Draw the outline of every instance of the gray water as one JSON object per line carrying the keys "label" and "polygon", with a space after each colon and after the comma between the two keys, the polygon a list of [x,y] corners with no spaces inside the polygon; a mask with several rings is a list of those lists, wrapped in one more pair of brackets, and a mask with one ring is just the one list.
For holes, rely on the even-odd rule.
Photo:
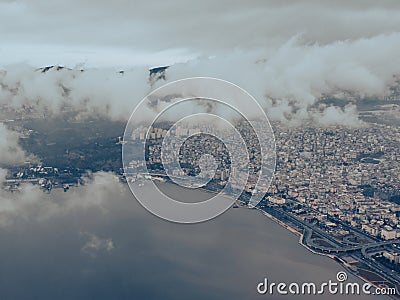
{"label": "gray water", "polygon": [[[254,210],[233,208],[217,218],[203,223],[191,225],[176,224],[159,219],[148,212],[135,200],[127,187],[116,182],[105,186],[76,188],[66,193],[58,190],[42,196],[48,201],[55,201],[61,206],[73,197],[79,201],[99,201],[100,205],[93,208],[85,206],[63,211],[45,218],[37,218],[20,220],[12,226],[0,227],[0,236],[2,240],[0,270],[0,299],[276,299],[275,295],[257,295],[256,286],[265,277],[274,282],[321,282],[336,279],[336,273],[343,269],[331,259],[313,254],[298,244],[298,237]],[[113,249],[101,249],[86,251],[83,246],[87,241],[87,236],[81,232],[89,232],[101,238],[112,239]],[[190,197],[204,198],[203,191],[190,191]],[[180,194],[188,192],[172,186],[165,187]],[[340,299],[344,297],[323,295],[321,299]],[[349,281],[360,281],[349,274]],[[296,296],[297,299],[309,299],[309,296]],[[358,299],[374,298],[359,295]]]}

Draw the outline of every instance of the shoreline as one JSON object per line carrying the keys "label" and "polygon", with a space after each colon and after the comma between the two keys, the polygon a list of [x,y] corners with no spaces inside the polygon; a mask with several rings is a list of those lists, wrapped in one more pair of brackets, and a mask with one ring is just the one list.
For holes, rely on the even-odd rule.
{"label": "shoreline", "polygon": [[[338,256],[326,253],[320,253],[312,249],[307,245],[303,243],[303,238],[304,234],[295,229],[291,226],[287,224],[263,210],[255,207],[258,213],[260,213],[268,218],[277,224],[283,227],[290,232],[295,235],[299,237],[298,243],[312,253],[316,255],[324,256],[331,259],[348,272],[354,276],[365,282],[370,284],[376,288],[380,288],[380,287],[363,276],[358,274],[352,270],[351,266]],[[395,297],[397,295],[383,295],[393,299],[399,299]],[[248,208],[243,206],[239,206],[242,208]]]}

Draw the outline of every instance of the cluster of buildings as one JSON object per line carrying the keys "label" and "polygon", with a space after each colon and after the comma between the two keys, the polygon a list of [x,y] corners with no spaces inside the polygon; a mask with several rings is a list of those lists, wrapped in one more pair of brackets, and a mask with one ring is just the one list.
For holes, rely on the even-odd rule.
{"label": "cluster of buildings", "polygon": [[400,151],[398,145],[400,137],[400,128],[395,126],[381,125],[376,125],[360,128],[348,128],[339,126],[326,128],[304,127],[286,128],[276,123],[277,159],[277,166],[274,179],[269,191],[282,197],[294,199],[313,209],[315,217],[332,216],[336,217],[352,226],[360,228],[372,235],[386,239],[394,239],[400,236],[400,228],[398,214],[400,206],[393,201],[400,192],[399,174],[400,160]]}
{"label": "cluster of buildings", "polygon": [[[138,126],[131,134],[131,143],[145,143],[147,167],[141,158],[131,160],[125,170],[126,174],[134,174],[145,167],[155,172],[165,172],[165,167],[177,157],[181,168],[171,168],[171,176],[193,175],[214,178],[223,187],[231,177],[232,187],[242,189],[243,185],[243,178],[248,178],[244,188],[248,193],[253,190],[261,173],[261,167],[260,146],[254,132],[248,129],[248,124],[238,124],[239,131],[248,133],[241,137],[232,133],[232,129],[222,128],[216,130],[215,124],[206,123],[196,126],[188,124],[176,126],[169,130],[155,127],[149,129]],[[275,160],[274,151],[267,151],[266,159]],[[204,159],[204,154],[208,154],[215,159]],[[272,172],[275,164],[271,163],[269,168]],[[266,192],[268,187],[259,187]],[[236,153],[234,161],[232,151]],[[275,144],[271,141],[271,146]],[[243,153],[247,155],[237,155]]]}
{"label": "cluster of buildings", "polygon": [[[311,126],[289,127],[280,123],[274,123],[276,146],[276,170],[270,186],[264,188],[269,200],[274,204],[285,205],[285,199],[295,200],[310,208],[311,217],[322,220],[330,216],[337,218],[374,236],[384,239],[400,238],[400,225],[399,221],[400,207],[396,202],[400,194],[400,152],[399,148],[400,128],[396,126],[382,125],[376,124],[358,128],[338,126],[324,128]],[[245,156],[235,166],[231,166],[228,151],[220,141],[205,135],[198,138],[189,138],[184,145],[166,144],[163,150],[171,155],[178,150],[182,170],[175,170],[174,176],[179,176],[181,172],[189,173],[192,167],[194,174],[199,174],[199,158],[206,153],[213,154],[217,167],[214,175],[222,185],[232,175],[245,176],[248,166],[250,173],[245,190],[251,193],[260,175],[260,151],[254,136],[244,137],[251,154],[250,161]],[[162,167],[161,151],[162,141],[167,136],[167,129],[153,128],[148,133],[147,164],[161,171]],[[179,137],[187,137],[199,132],[207,132],[206,124],[204,128],[177,127],[173,133]],[[147,130],[139,127],[132,134],[132,140],[144,143]],[[141,162],[133,160],[130,165],[133,169]],[[231,136],[230,144],[239,143]]]}
{"label": "cluster of buildings", "polygon": [[388,251],[384,251],[382,255],[383,255],[384,259],[385,258],[392,263],[397,264],[399,264],[400,262],[400,254],[398,253]]}
{"label": "cluster of buildings", "polygon": [[79,184],[81,180],[82,172],[81,170],[71,169],[64,169],[60,170],[56,167],[46,166],[40,164],[34,165],[27,161],[24,166],[22,166],[11,168],[9,173],[4,181],[2,182],[3,188],[11,191],[18,190],[23,183],[27,183],[36,184],[49,191],[55,188],[63,188],[66,192],[70,186],[75,186]]}

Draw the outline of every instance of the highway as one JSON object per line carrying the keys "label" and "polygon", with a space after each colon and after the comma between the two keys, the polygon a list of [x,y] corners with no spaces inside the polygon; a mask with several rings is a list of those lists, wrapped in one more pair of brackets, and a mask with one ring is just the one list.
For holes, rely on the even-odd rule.
{"label": "highway", "polygon": [[[394,284],[400,285],[400,276],[396,273],[376,261],[368,255],[368,250],[376,248],[380,248],[394,244],[400,244],[400,239],[384,241],[380,241],[376,239],[374,241],[360,245],[349,246],[343,244],[327,234],[327,233],[306,221],[304,221],[285,211],[281,207],[275,206],[273,208],[269,207],[269,209],[274,211],[284,216],[299,227],[304,229],[302,243],[314,250],[322,254],[339,253],[348,253],[355,257],[369,267],[374,272],[378,274],[390,282]],[[331,248],[315,245],[311,239],[313,232],[315,232],[336,246]],[[360,236],[365,234],[363,232],[359,232]],[[278,217],[274,214],[279,219],[282,219]]]}

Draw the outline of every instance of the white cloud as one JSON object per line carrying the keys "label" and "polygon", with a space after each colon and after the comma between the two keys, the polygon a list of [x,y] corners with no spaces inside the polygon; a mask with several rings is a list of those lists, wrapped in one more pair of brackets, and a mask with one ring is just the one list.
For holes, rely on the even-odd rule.
{"label": "white cloud", "polygon": [[[297,121],[307,119],[315,119],[318,115],[313,116],[312,107],[321,96],[344,91],[362,97],[367,96],[371,97],[382,96],[389,85],[393,83],[393,74],[400,74],[400,32],[355,40],[339,41],[324,45],[304,43],[301,37],[292,38],[274,51],[234,51],[221,56],[209,58],[205,57],[174,65],[167,70],[167,81],[196,76],[205,76],[216,77],[231,81],[249,91],[266,109],[272,119]],[[17,109],[23,106],[33,106],[39,110],[47,110],[59,115],[61,107],[66,104],[81,112],[81,116],[99,114],[114,119],[127,119],[137,103],[152,90],[165,82],[161,81],[151,88],[148,82],[148,71],[141,67],[126,69],[123,75],[110,68],[88,69],[83,73],[78,69],[57,71],[53,69],[44,74],[25,64],[7,66],[0,76],[2,87],[0,91],[0,103],[6,104]],[[356,111],[348,116],[356,117]]]}
{"label": "white cloud", "polygon": [[[49,194],[42,191],[38,185],[25,184],[21,187],[20,191],[12,193],[4,190],[0,190],[0,226],[5,226],[20,222],[23,220],[28,220],[34,222],[40,222],[66,215],[72,215],[78,211],[93,210],[100,214],[107,214],[107,205],[111,202],[113,198],[109,196],[109,191],[120,185],[115,175],[109,173],[99,172],[94,174],[92,179],[85,178],[88,184],[79,188],[73,188],[66,193],[59,189],[55,189]],[[54,201],[54,192],[61,201]]]}
{"label": "white cloud", "polygon": [[0,123],[0,165],[7,166],[21,163],[27,160],[27,156],[18,143],[19,138],[17,133],[8,129],[3,123]]}
{"label": "white cloud", "polygon": [[109,252],[113,250],[114,248],[114,244],[112,239],[110,238],[101,238],[92,233],[88,232],[81,232],[81,235],[86,238],[86,243],[82,246],[81,251],[82,252],[94,258],[100,252]]}

